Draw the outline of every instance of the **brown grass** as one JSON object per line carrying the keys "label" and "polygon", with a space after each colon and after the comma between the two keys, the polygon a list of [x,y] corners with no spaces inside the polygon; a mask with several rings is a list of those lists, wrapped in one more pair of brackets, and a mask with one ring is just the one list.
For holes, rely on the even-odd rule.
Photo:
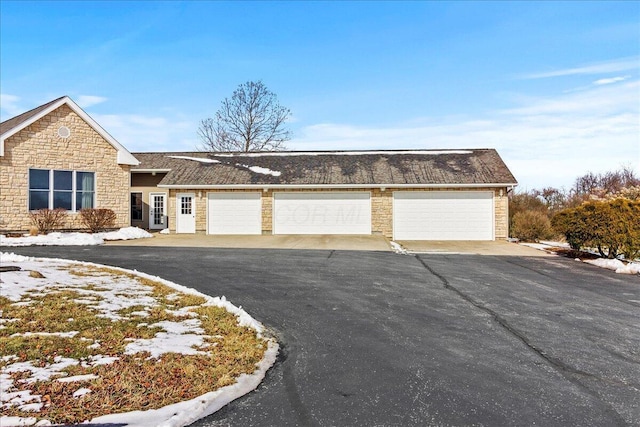
{"label": "brown grass", "polygon": [[[177,402],[190,399],[233,383],[239,374],[254,372],[268,345],[253,329],[238,326],[236,317],[222,308],[201,305],[207,301],[201,296],[180,293],[158,282],[108,268],[75,265],[68,271],[75,276],[106,276],[127,277],[149,287],[158,305],[150,308],[141,306],[130,307],[119,312],[122,319],[116,321],[102,317],[91,306],[73,301],[86,296],[75,290],[60,290],[28,294],[23,300],[28,300],[30,305],[17,305],[0,296],[0,308],[3,318],[17,320],[3,323],[4,328],[0,330],[0,356],[15,355],[18,360],[0,361],[0,368],[19,361],[30,361],[35,365],[44,366],[60,355],[86,362],[93,355],[119,356],[114,364],[82,367],[81,363],[63,370],[68,376],[94,374],[100,378],[81,382],[61,383],[54,379],[31,383],[17,382],[30,375],[24,372],[13,374],[14,386],[41,396],[46,405],[37,413],[20,411],[15,407],[3,408],[3,416],[28,416],[63,424],[78,423],[106,414],[159,408]],[[150,359],[148,353],[125,355],[124,350],[130,339],[151,338],[161,329],[147,326],[163,320],[177,321],[186,318],[166,312],[186,307],[196,313],[207,336],[202,350],[208,354],[190,355],[168,353],[157,359]],[[79,331],[73,338],[54,336],[11,336],[28,332],[64,332]],[[72,394],[81,387],[89,387],[93,392],[75,399]],[[148,316],[134,316],[131,312],[146,311]],[[84,289],[100,290],[101,286],[87,285]],[[88,347],[95,343],[101,344],[98,348]]]}

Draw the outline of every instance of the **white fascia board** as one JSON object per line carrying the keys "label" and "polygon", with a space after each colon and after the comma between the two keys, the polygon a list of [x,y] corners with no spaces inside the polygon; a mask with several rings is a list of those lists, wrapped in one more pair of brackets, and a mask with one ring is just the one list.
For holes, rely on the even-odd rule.
{"label": "white fascia board", "polygon": [[4,155],[4,141],[18,132],[44,117],[52,111],[58,108],[69,100],[71,100],[67,97],[59,99],[58,101],[36,115],[23,122],[9,130],[0,136],[0,141],[2,145],[1,150]]}
{"label": "white fascia board", "polygon": [[58,101],[36,115],[8,131],[0,136],[0,156],[4,156],[4,143],[6,139],[39,120],[58,108],[63,105],[66,104],[79,116],[86,122],[110,144],[117,150],[117,163],[136,166],[140,163],[131,153],[106,131],[68,96],[65,96]]}
{"label": "white fascia board", "polygon": [[122,145],[105,130],[83,110],[69,98],[65,97],[70,108],[91,126],[106,140],[117,150],[117,160],[118,164],[122,164],[136,166],[141,163]]}
{"label": "white fascia board", "polygon": [[167,173],[171,171],[171,169],[131,169],[131,173]]}
{"label": "white fascia board", "polygon": [[364,189],[379,188],[391,189],[404,188],[489,188],[512,187],[517,185],[517,183],[484,183],[482,184],[332,184],[324,185],[320,184],[308,185],[276,184],[270,184],[232,185],[158,185],[159,188],[178,189],[262,189],[267,188],[276,190],[279,189],[345,189],[360,188]]}

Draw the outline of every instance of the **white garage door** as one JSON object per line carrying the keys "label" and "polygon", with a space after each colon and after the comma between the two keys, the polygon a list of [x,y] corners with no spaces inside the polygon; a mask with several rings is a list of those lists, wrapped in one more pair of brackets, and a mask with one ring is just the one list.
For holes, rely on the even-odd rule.
{"label": "white garage door", "polygon": [[208,234],[262,234],[261,213],[261,194],[258,192],[254,193],[246,192],[222,192],[218,193],[208,193]]}
{"label": "white garage door", "polygon": [[371,234],[371,205],[369,192],[293,192],[289,193],[274,193],[274,234]]}
{"label": "white garage door", "polygon": [[394,239],[399,240],[494,240],[493,192],[485,192],[460,191],[454,192],[437,191],[427,192],[406,192],[398,191],[393,194],[394,198],[393,213]]}

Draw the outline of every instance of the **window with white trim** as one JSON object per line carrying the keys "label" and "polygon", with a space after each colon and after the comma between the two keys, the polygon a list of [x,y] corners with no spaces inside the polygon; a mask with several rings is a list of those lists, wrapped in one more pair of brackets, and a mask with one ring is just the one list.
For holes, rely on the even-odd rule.
{"label": "window with white trim", "polygon": [[48,209],[52,209],[61,208],[69,211],[76,212],[84,208],[93,208],[95,205],[95,172],[59,170],[37,169],[29,169],[29,210]]}

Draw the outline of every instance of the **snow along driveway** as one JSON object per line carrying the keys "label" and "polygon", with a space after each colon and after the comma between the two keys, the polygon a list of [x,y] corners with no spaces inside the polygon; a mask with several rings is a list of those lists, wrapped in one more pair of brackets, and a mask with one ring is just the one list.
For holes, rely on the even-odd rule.
{"label": "snow along driveway", "polygon": [[640,417],[640,360],[640,276],[620,274],[560,257],[522,257],[431,254],[399,255],[392,252],[185,248],[97,246],[89,250],[81,247],[14,248],[23,254],[62,256],[141,270],[192,287],[210,295],[226,295],[280,334],[281,350],[278,360],[257,390],[237,400],[193,426],[240,426],[307,425],[332,426],[381,425],[603,425],[612,426],[635,425]]}
{"label": "snow along driveway", "polygon": [[[142,306],[150,310],[156,302],[150,295],[150,288],[126,276],[71,274],[72,270],[87,267],[100,267],[93,264],[80,264],[58,259],[40,259],[0,252],[0,265],[21,267],[22,271],[4,271],[0,283],[0,295],[17,304],[28,304],[32,293],[53,293],[72,290],[80,293],[81,297],[77,302],[90,306],[101,318],[118,319],[122,310],[128,307]],[[279,346],[272,340],[268,340],[268,348],[262,361],[258,363],[253,374],[241,374],[235,383],[191,400],[170,405],[159,409],[101,416],[93,419],[90,423],[144,426],[183,426],[216,411],[229,402],[256,388],[275,359]],[[88,367],[113,363],[119,357],[110,357],[99,354],[91,356],[90,360],[78,360],[67,357],[57,356],[51,364],[35,365],[30,362],[11,362],[18,357],[11,354],[0,354],[6,365],[0,370],[0,408],[17,407],[26,412],[34,412],[34,417],[8,417],[0,415],[0,426],[23,425],[34,425],[37,421],[36,416],[46,402],[44,397],[20,390],[19,384],[15,384],[9,374],[16,372],[29,372],[24,381],[28,382],[49,380],[55,378],[62,382],[73,382],[99,379],[91,375],[65,377],[64,368],[77,365]],[[154,338],[133,340],[126,345],[125,355],[148,351],[153,359],[167,353],[194,354],[203,352],[193,347],[204,347],[204,332],[197,317],[179,321],[165,321],[152,325],[163,329]],[[214,298],[201,294],[196,291],[159,278],[132,271],[122,270],[169,286],[178,292],[204,296],[207,304],[224,308],[237,317],[239,325],[252,328],[261,334],[264,327],[244,311],[222,298]],[[23,336],[36,335],[45,336],[74,337],[78,331],[56,332],[39,331],[19,334]],[[78,398],[91,392],[91,388],[79,388],[73,395]],[[0,329],[13,320],[2,315],[0,319]],[[183,317],[192,314],[187,306],[179,314]],[[29,276],[26,271],[41,273],[38,277]],[[93,348],[99,349],[100,343],[86,343]],[[131,315],[145,317],[146,312],[135,312]]]}

